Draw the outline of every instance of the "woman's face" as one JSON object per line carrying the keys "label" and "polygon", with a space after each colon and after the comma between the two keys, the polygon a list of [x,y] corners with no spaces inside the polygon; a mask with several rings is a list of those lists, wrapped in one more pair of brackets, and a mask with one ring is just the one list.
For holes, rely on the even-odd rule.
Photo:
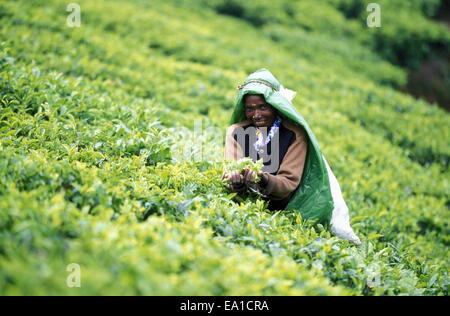
{"label": "woman's face", "polygon": [[276,119],[276,109],[267,103],[262,95],[245,95],[244,102],[245,114],[248,120],[252,121],[256,127],[271,127]]}

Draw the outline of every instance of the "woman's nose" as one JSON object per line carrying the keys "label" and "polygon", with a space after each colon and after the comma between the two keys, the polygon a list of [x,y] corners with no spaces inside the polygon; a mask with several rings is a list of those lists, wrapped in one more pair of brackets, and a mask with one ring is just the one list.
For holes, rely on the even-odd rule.
{"label": "woman's nose", "polygon": [[256,110],[254,114],[254,118],[261,118],[261,114],[259,110]]}

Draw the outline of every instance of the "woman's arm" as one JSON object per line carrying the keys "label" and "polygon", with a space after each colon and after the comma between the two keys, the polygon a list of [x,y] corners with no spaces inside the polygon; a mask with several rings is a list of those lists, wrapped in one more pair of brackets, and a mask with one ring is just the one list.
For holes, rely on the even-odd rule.
{"label": "woman's arm", "polygon": [[243,150],[239,144],[235,139],[233,134],[236,127],[234,124],[227,129],[225,146],[224,155],[224,159],[227,160],[238,160],[242,158],[243,158],[244,154],[243,155]]}
{"label": "woman's arm", "polygon": [[269,196],[269,198],[276,200],[281,200],[287,197],[297,188],[300,183],[304,168],[307,153],[308,145],[306,133],[303,129],[298,129],[296,132],[296,138],[295,142],[291,144],[280,166],[278,173],[275,176],[265,172],[263,174],[262,186],[265,192],[264,193]]}
{"label": "woman's arm", "polygon": [[[233,133],[235,129],[234,124],[227,129],[224,153],[224,157],[225,161],[230,160],[238,160],[243,158],[243,151],[241,147],[234,137]],[[223,173],[222,179],[226,180],[230,182],[228,186],[229,189],[235,192],[243,192],[246,188],[243,176],[239,173],[242,171],[238,170],[226,175],[225,169],[225,165]]]}
{"label": "woman's arm", "polygon": [[[243,151],[241,147],[237,141],[235,139],[233,134],[235,129],[235,125],[232,125],[227,129],[225,145],[224,152],[224,161],[234,160],[238,160],[242,158],[243,158]],[[224,167],[224,171],[223,169],[222,179],[226,179],[227,177],[231,180],[231,175],[228,175],[225,172],[225,164]]]}

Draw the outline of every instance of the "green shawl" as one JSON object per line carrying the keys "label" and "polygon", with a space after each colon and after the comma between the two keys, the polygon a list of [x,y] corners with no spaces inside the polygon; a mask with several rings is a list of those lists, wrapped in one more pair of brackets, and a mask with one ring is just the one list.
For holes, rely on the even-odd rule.
{"label": "green shawl", "polygon": [[279,81],[273,76],[271,72],[265,69],[261,69],[248,76],[243,85],[239,86],[239,90],[230,124],[241,122],[246,120],[244,111],[243,98],[245,94],[262,94],[267,102],[279,111],[280,115],[285,119],[287,118],[297,125],[303,127],[307,133],[308,139],[308,151],[300,184],[295,192],[285,210],[299,210],[304,219],[316,220],[321,223],[326,224],[330,223],[332,213],[334,205],[327,171],[319,145],[314,134],[303,117],[295,108],[290,101],[283,96],[279,92],[281,85]]}

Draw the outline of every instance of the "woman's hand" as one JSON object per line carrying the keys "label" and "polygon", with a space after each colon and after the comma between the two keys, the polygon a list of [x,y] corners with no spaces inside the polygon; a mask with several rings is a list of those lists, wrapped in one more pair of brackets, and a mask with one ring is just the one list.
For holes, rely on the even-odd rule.
{"label": "woman's hand", "polygon": [[244,180],[244,176],[238,171],[234,171],[232,172],[224,175],[223,179],[227,180],[229,183],[228,188],[236,192],[239,192],[245,189]]}
{"label": "woman's hand", "polygon": [[265,188],[267,186],[269,179],[268,175],[266,174],[268,173],[260,172],[259,171],[258,175],[260,179],[259,185],[263,188]]}
{"label": "woman's hand", "polygon": [[254,183],[256,179],[256,176],[257,174],[249,169],[245,169],[243,170],[244,172],[243,179],[247,182]]}
{"label": "woman's hand", "polygon": [[243,175],[238,171],[234,171],[230,173],[229,178],[230,183],[234,185],[239,185],[243,183],[244,179]]}

